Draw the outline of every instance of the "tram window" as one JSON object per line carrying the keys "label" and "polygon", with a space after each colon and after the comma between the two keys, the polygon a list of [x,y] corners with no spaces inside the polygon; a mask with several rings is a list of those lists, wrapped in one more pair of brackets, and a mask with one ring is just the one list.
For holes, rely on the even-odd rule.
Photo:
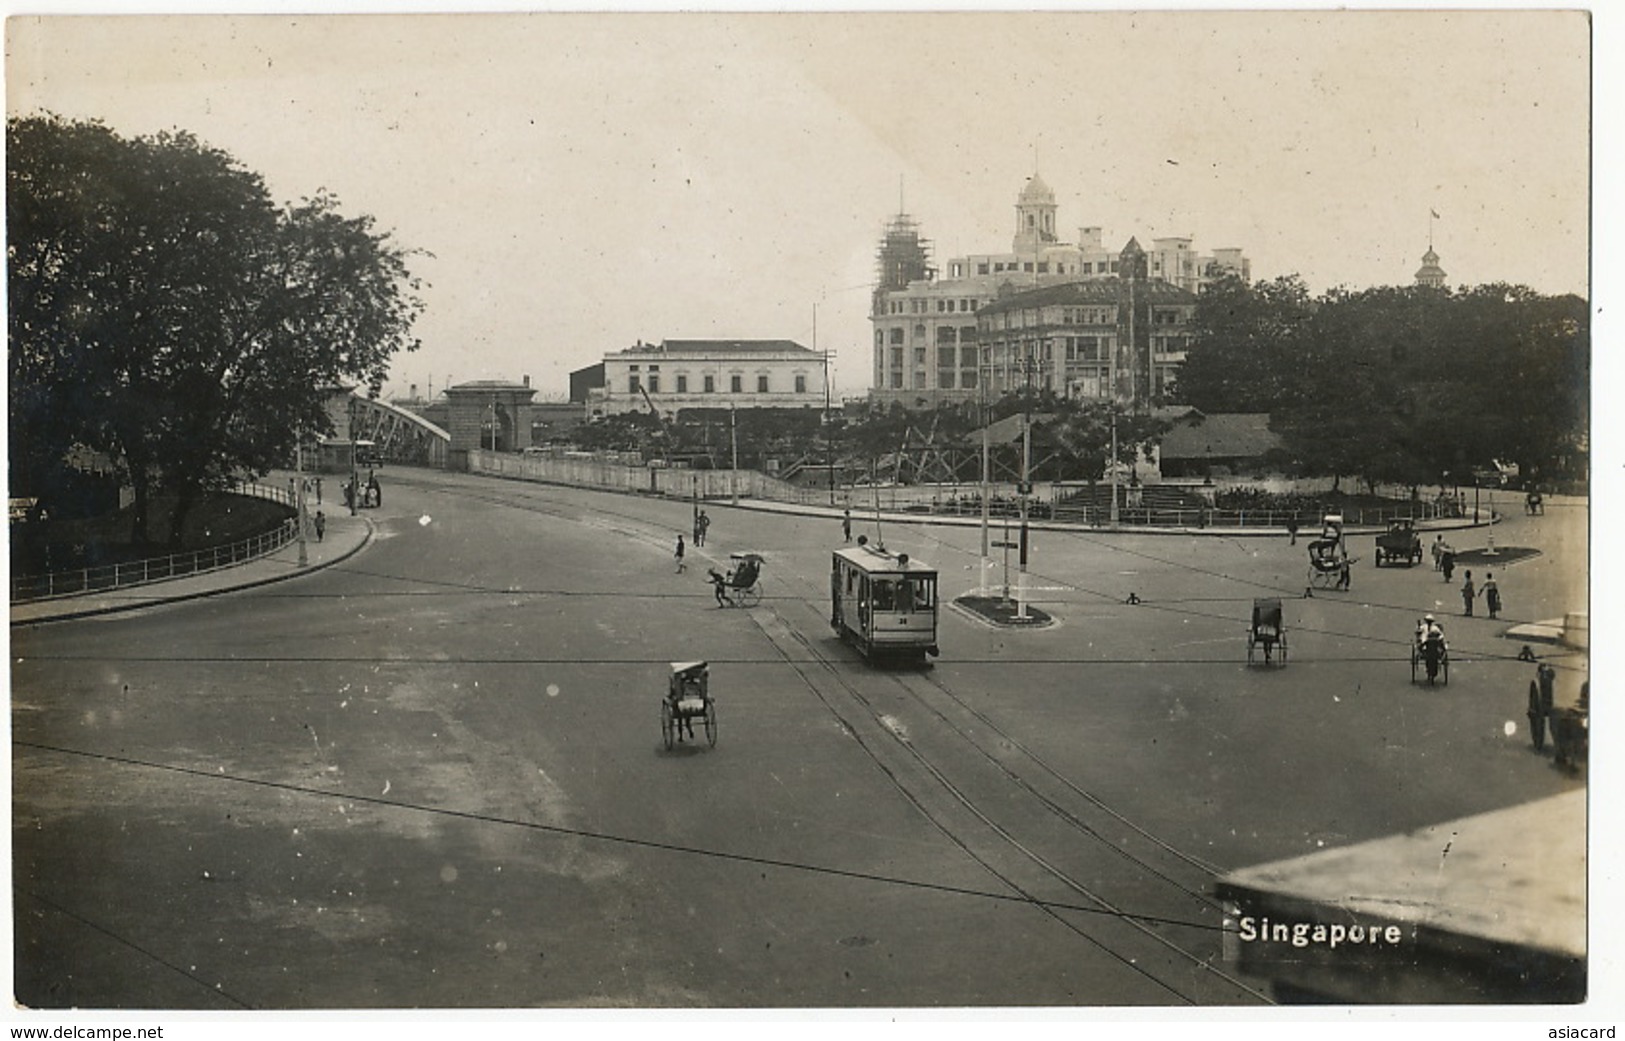
{"label": "tram window", "polygon": [[926,578],[921,578],[914,582],[915,610],[929,610],[933,607],[934,597],[933,580]]}
{"label": "tram window", "polygon": [[876,611],[892,611],[896,609],[896,591],[893,581],[885,579],[875,579],[872,584],[873,600],[873,606]]}
{"label": "tram window", "polygon": [[846,574],[846,593],[849,595],[853,593],[857,584],[857,572],[848,570]]}

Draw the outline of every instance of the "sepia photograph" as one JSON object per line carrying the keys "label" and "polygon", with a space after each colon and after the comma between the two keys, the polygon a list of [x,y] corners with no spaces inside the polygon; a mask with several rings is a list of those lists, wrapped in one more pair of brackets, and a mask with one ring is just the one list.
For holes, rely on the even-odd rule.
{"label": "sepia photograph", "polygon": [[1607,943],[1604,801],[1590,798],[1592,555],[1609,538],[1591,348],[1606,179],[1594,174],[1606,50],[1591,10],[1546,6],[1142,9],[366,10],[10,10],[5,24],[10,806],[11,1036],[172,1038],[417,1029],[695,1027],[764,1016],[787,1029],[978,1013],[1070,1037],[1084,1024],[1478,1021],[1527,1037],[1614,1037],[1594,943]]}

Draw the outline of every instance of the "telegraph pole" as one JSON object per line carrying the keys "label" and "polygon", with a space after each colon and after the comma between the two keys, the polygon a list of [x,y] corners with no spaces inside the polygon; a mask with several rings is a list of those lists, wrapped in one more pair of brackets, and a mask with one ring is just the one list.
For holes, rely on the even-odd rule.
{"label": "telegraph pole", "polygon": [[303,437],[301,433],[297,435],[296,446],[297,506],[298,541],[298,566],[303,567],[308,566],[308,551],[306,530],[307,518],[307,504],[303,463]]}

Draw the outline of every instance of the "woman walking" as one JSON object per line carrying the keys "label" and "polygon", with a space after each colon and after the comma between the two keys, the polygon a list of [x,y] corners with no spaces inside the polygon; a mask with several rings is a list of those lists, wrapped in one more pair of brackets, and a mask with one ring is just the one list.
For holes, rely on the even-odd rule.
{"label": "woman walking", "polygon": [[1501,608],[1501,600],[1497,584],[1493,577],[1493,573],[1486,573],[1484,582],[1479,593],[1485,598],[1489,619],[1496,620]]}

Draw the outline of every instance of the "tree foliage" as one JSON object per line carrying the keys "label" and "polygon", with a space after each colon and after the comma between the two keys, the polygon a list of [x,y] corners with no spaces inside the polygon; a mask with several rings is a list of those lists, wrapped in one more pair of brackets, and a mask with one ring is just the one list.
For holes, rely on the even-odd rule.
{"label": "tree foliage", "polygon": [[1589,328],[1587,303],[1574,295],[1546,297],[1523,287],[1494,284],[1452,291],[1418,286],[1335,289],[1311,300],[1294,277],[1248,287],[1234,280],[1218,283],[1198,300],[1196,339],[1178,379],[1179,396],[1204,412],[1266,411],[1302,471],[1412,484],[1435,482],[1463,483],[1493,459],[1516,461],[1533,476],[1557,476],[1584,442],[1588,421]]}
{"label": "tree foliage", "polygon": [[423,307],[407,255],[365,217],[347,219],[329,194],[288,206],[274,204],[259,176],[185,132],[126,139],[99,123],[40,116],[8,119],[7,194],[11,458],[14,480],[42,481],[74,445],[97,450],[116,460],[136,492],[135,538],[144,538],[146,505],[157,487],[181,495],[178,529],[190,497],[244,472],[259,473],[287,461],[299,434],[331,433],[323,404],[324,389],[345,381],[380,387],[394,353],[417,347],[410,330]]}

